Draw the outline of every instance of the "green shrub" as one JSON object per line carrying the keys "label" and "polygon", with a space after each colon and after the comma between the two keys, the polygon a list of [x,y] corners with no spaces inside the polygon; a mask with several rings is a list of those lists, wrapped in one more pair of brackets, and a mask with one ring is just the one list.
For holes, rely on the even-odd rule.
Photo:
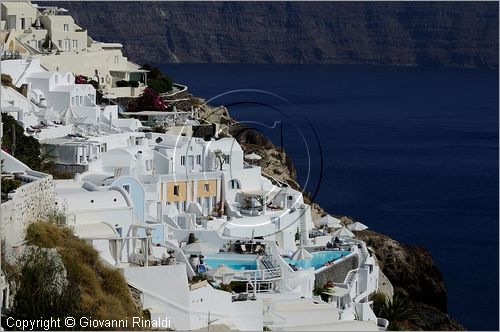
{"label": "green shrub", "polygon": [[1,83],[3,86],[7,86],[11,87],[13,86],[13,82],[11,76],[7,74],[3,74],[2,72],[1,77]]}
{"label": "green shrub", "polygon": [[163,93],[171,91],[173,88],[173,84],[172,79],[166,76],[161,76],[161,77],[154,79],[148,79],[147,85],[158,93]]}
{"label": "green shrub", "polygon": [[230,284],[226,284],[222,283],[220,284],[218,289],[224,291],[231,293],[233,290]]}
{"label": "green shrub", "polygon": [[148,80],[147,81],[147,86],[155,90],[158,94],[168,92],[173,89],[173,80],[169,77],[163,74],[159,68],[152,66],[148,64],[145,64],[140,68],[148,71],[147,76]]}
{"label": "green shrub", "polygon": [[3,178],[1,181],[1,192],[5,194],[7,194],[12,191],[15,190],[21,186],[21,182],[18,180],[10,178]]}
{"label": "green shrub", "polygon": [[374,293],[372,298],[373,304],[373,310],[376,315],[379,316],[382,308],[385,304],[387,300],[387,296],[383,293],[379,291]]}
{"label": "green shrub", "polygon": [[199,241],[198,240],[194,234],[195,233],[190,233],[188,239],[188,244],[194,243]]}
{"label": "green shrub", "polygon": [[118,87],[130,87],[130,81],[122,80],[118,81],[116,83],[117,88]]}
{"label": "green shrub", "polygon": [[413,306],[408,299],[402,297],[395,294],[392,301],[386,298],[378,310],[377,309],[378,313],[374,311],[378,317],[384,318],[388,320],[390,324],[388,328],[389,330],[394,329],[394,330],[405,329],[404,326],[406,326],[409,321],[415,321],[419,318]]}
{"label": "green shrub", "polygon": [[143,64],[140,69],[147,70],[148,72],[147,76],[149,77],[147,78],[154,79],[158,78],[163,75],[160,69],[156,67],[154,67],[148,64]]}
{"label": "green shrub", "polygon": [[54,212],[50,212],[47,217],[47,222],[51,224],[57,225],[61,225],[61,226],[66,224],[66,216],[64,213],[56,211],[52,211]]}
{"label": "green shrub", "polygon": [[44,248],[36,247],[28,247],[19,261],[20,270],[15,283],[19,286],[15,294],[13,303],[12,314],[16,319],[32,319],[47,318],[51,317],[56,318],[61,318],[67,316],[76,316],[80,315],[79,302],[80,289],[70,282],[63,262],[56,250],[48,250]]}
{"label": "green shrub", "polygon": [[326,287],[316,286],[313,289],[313,295],[317,296],[321,296],[320,297],[323,301],[328,302],[330,297],[330,296],[324,293],[328,291],[328,290]]}
{"label": "green shrub", "polygon": [[[13,117],[6,113],[2,113],[3,131],[4,129],[2,140],[2,148],[6,150],[9,153],[15,152],[15,157],[29,167],[35,170],[42,171],[44,162],[41,156],[40,151],[41,146],[37,139],[33,137],[25,135],[23,127],[19,125]],[[15,151],[14,148],[14,142],[13,137],[15,137]]]}
{"label": "green shrub", "polygon": [[201,273],[194,275],[191,280],[192,283],[196,283],[202,281],[207,280],[207,278],[205,274]]}
{"label": "green shrub", "polygon": [[156,124],[157,125],[153,125],[152,130],[155,133],[164,133],[162,134],[166,133],[166,129],[165,126]]}
{"label": "green shrub", "polygon": [[43,255],[46,250],[35,250],[33,255],[28,256],[22,263],[21,283],[20,291],[15,295],[13,316],[28,319],[38,319],[42,317],[58,317],[55,315],[73,316],[78,321],[78,317],[91,317],[95,319],[124,319],[139,315],[133,301],[125,279],[118,270],[105,266],[99,258],[99,254],[91,245],[75,236],[69,228],[42,222],[38,222],[30,225],[27,230],[26,243],[31,246],[56,250],[64,265],[66,280],[58,299],[53,298],[58,294],[50,294],[49,291],[53,292],[54,286],[53,280],[60,280],[55,277],[65,274],[54,259],[44,259]]}

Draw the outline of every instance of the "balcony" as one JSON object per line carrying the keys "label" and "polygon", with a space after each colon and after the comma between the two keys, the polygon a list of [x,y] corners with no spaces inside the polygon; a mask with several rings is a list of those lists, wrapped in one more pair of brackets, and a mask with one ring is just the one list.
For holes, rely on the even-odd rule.
{"label": "balcony", "polygon": [[141,85],[143,86],[139,85],[138,87],[115,87],[107,88],[107,92],[112,93],[116,98],[131,97],[138,97],[143,92],[146,87],[147,86]]}

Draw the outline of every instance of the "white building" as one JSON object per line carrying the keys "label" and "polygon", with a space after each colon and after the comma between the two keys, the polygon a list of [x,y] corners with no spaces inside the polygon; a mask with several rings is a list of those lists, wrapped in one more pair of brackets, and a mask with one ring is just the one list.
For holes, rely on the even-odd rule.
{"label": "white building", "polygon": [[[117,97],[136,97],[140,95],[146,86],[146,71],[141,69],[138,65],[127,60],[122,53],[122,45],[118,43],[106,43],[94,41],[87,35],[87,31],[75,24],[74,20],[64,9],[55,7],[43,7],[27,2],[14,2],[4,1],[1,5],[1,36],[5,47],[2,55],[2,59],[12,58],[13,51],[19,57],[31,57],[40,59],[42,65],[50,71],[69,71],[77,75],[84,75],[98,82],[104,91],[112,93]],[[116,82],[123,81],[136,82],[136,86],[118,87]]]}
{"label": "white building", "polygon": [[[14,89],[2,87],[2,111],[12,114],[25,129],[43,144],[43,151],[58,164],[78,172],[74,180],[52,181],[51,177],[30,170],[6,155],[4,164],[12,172],[1,176],[17,177],[23,185],[2,202],[2,223],[8,217],[7,230],[11,247],[19,239],[26,224],[41,217],[47,210],[56,208],[65,215],[68,226],[73,227],[76,235],[92,244],[105,262],[123,271],[129,285],[139,293],[142,306],[150,311],[152,318],[167,318],[171,323],[170,328],[184,330],[204,328],[214,322],[239,330],[261,330],[265,324],[273,330],[327,330],[334,329],[377,330],[386,328],[387,322],[374,316],[369,297],[377,290],[379,267],[365,243],[354,238],[345,238],[332,249],[327,244],[333,240],[331,233],[311,240],[308,235],[313,227],[310,206],[304,203],[302,193],[261,173],[261,168],[244,163],[244,151],[234,138],[208,139],[195,138],[183,125],[197,123],[186,114],[190,122],[178,123],[181,114],[172,113],[176,135],[139,132],[141,124],[138,120],[119,118],[117,106],[96,105],[93,86],[74,84],[74,74],[83,74],[92,78],[117,97],[138,95],[145,85],[145,73],[121,54],[121,45],[96,42],[62,9],[54,7],[39,7],[28,2],[2,2],[1,28],[6,50],[19,53],[24,59],[10,59],[2,62],[2,71],[11,75],[16,86],[25,85],[25,96]],[[330,302],[325,302],[312,294],[315,282],[335,279]],[[235,280],[246,288],[236,294],[216,289]],[[117,80],[140,81],[138,88],[118,88]],[[194,282],[193,276],[207,271],[209,281]],[[187,243],[197,237],[199,249],[193,251]],[[221,263],[227,268],[221,276],[216,273]],[[151,113],[153,119],[163,115]]]}

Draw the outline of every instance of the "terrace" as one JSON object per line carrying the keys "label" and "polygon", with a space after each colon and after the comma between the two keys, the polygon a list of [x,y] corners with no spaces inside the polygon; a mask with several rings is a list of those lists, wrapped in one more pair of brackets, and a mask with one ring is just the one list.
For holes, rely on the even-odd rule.
{"label": "terrace", "polygon": [[5,172],[3,169],[1,175],[2,185],[1,202],[3,203],[13,199],[19,189],[41,179],[46,178],[48,175],[40,172],[29,170],[23,171]]}

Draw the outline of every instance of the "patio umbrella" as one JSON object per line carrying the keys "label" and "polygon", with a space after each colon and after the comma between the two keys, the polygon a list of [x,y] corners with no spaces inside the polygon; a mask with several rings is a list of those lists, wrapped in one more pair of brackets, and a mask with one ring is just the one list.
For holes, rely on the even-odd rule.
{"label": "patio umbrella", "polygon": [[332,234],[334,238],[337,237],[348,237],[352,238],[356,236],[349,230],[348,230],[345,226],[337,230]]}
{"label": "patio umbrella", "polygon": [[192,243],[185,246],[181,248],[184,252],[190,255],[207,255],[216,253],[220,250],[219,249],[210,245],[206,243],[199,242],[193,243]]}
{"label": "patio umbrella", "polygon": [[199,203],[195,202],[191,202],[188,207],[187,211],[188,213],[192,213],[198,216],[200,216],[203,214],[202,209],[202,208]]}
{"label": "patio umbrella", "polygon": [[245,157],[243,158],[250,160],[258,160],[262,159],[262,157],[254,153],[250,153],[252,154],[245,155]]}
{"label": "patio umbrella", "polygon": [[294,260],[309,259],[312,257],[310,253],[305,249],[302,247],[301,247],[292,255],[291,259]]}
{"label": "patio umbrella", "polygon": [[320,226],[326,226],[332,228],[341,228],[342,226],[341,222],[340,220],[329,215],[326,215],[318,220],[316,223]]}
{"label": "patio umbrella", "polygon": [[348,225],[347,228],[352,231],[362,231],[368,229],[368,226],[365,225],[359,222],[355,222],[353,223]]}
{"label": "patio umbrella", "polygon": [[209,270],[206,274],[214,280],[220,282],[224,284],[229,284],[236,273],[236,271],[228,267],[223,264],[220,264],[218,268],[211,270]]}

